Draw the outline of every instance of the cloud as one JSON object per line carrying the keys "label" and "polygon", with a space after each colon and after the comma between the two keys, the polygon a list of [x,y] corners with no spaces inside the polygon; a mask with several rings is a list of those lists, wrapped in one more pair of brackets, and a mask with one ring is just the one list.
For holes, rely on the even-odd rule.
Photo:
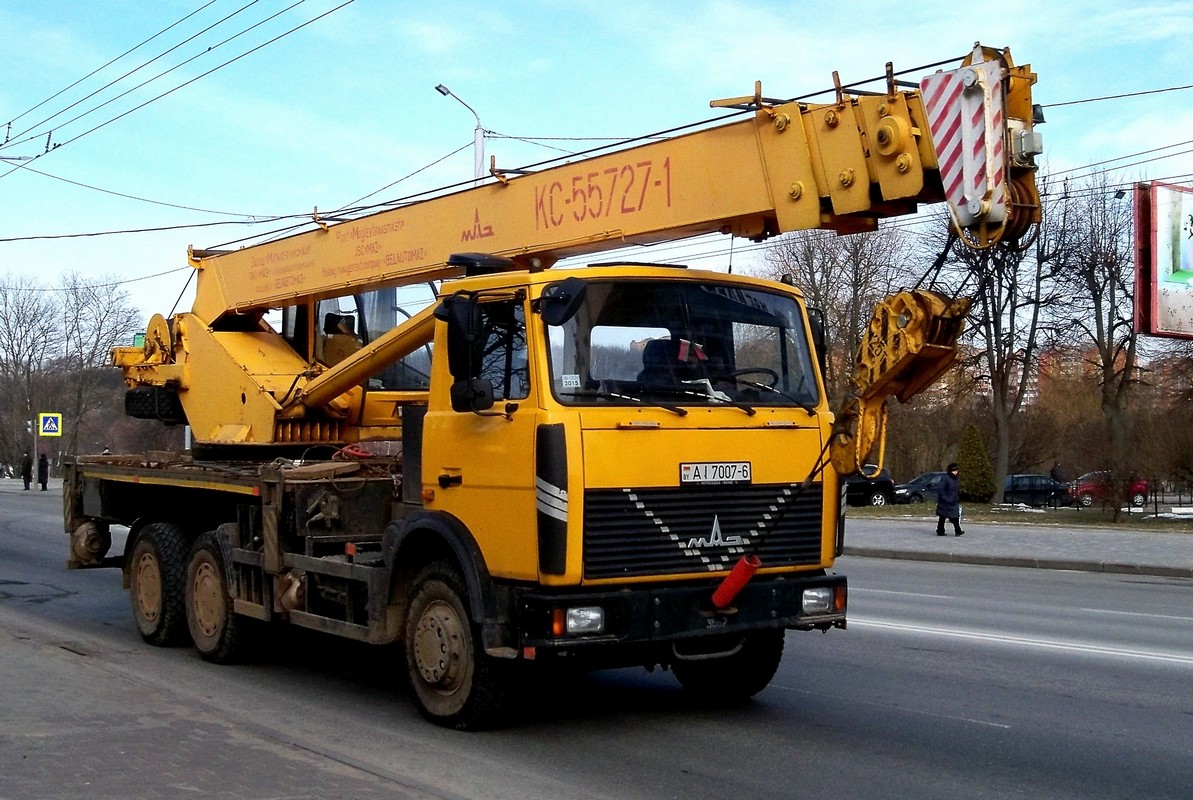
{"label": "cloud", "polygon": [[465,52],[470,36],[458,26],[444,23],[413,20],[399,25],[404,43],[425,54],[441,56],[456,54]]}

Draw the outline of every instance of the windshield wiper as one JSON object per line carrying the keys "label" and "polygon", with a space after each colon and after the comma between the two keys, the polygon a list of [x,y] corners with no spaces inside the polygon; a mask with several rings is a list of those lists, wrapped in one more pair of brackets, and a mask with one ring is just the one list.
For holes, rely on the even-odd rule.
{"label": "windshield wiper", "polygon": [[649,386],[648,392],[655,392],[689,396],[699,398],[705,401],[710,401],[735,407],[744,411],[750,416],[754,416],[757,412],[753,406],[715,393],[699,392],[684,388],[674,386],[658,385]]}
{"label": "windshield wiper", "polygon": [[[734,376],[729,376],[732,380],[739,384],[745,385],[752,388],[777,394],[804,410],[809,414],[814,416],[816,412],[815,406],[807,401],[802,401],[786,393],[771,386]],[[804,379],[801,379],[801,387],[802,387]]]}
{"label": "windshield wiper", "polygon": [[564,396],[586,398],[592,398],[626,400],[640,405],[661,408],[682,417],[687,415],[687,410],[673,405],[648,401],[637,397],[613,392],[599,391],[588,391],[586,392],[566,392],[560,393]]}

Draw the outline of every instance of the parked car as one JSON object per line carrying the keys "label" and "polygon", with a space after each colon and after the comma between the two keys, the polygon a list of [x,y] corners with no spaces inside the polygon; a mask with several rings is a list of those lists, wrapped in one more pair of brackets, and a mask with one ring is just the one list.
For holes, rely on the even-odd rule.
{"label": "parked car", "polygon": [[846,504],[853,506],[863,506],[867,505],[880,506],[893,502],[895,485],[887,469],[880,469],[875,465],[865,465],[864,470],[865,474],[878,473],[871,478],[867,478],[860,474],[851,476],[845,479],[846,495]]}
{"label": "parked car", "polygon": [[1004,494],[1003,498],[1005,503],[1020,503],[1031,506],[1069,506],[1074,501],[1068,484],[1057,481],[1046,475],[1038,474],[1013,474],[1007,476],[1004,485]]}
{"label": "parked car", "polygon": [[928,502],[935,502],[937,497],[937,488],[945,472],[931,472],[920,475],[907,483],[895,485],[893,501],[898,504],[910,504]]}
{"label": "parked car", "polygon": [[[1105,503],[1110,497],[1110,473],[1106,471],[1096,471],[1080,476],[1073,484],[1072,493],[1078,503],[1084,507],[1092,506],[1094,502]],[[1123,497],[1129,501],[1132,506],[1141,507],[1147,502],[1149,495],[1149,485],[1145,479],[1132,478],[1123,481]]]}

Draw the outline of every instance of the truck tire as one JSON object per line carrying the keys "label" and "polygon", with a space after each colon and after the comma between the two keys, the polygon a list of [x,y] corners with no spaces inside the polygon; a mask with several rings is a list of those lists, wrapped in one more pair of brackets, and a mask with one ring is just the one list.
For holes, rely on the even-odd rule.
{"label": "truck tire", "polygon": [[243,655],[246,638],[243,634],[247,620],[234,613],[229,589],[228,570],[216,532],[206,532],[197,539],[191,551],[186,573],[185,609],[187,622],[191,637],[201,656],[206,660],[220,664],[235,663]]}
{"label": "truck tire", "polygon": [[774,676],[781,660],[785,639],[783,630],[768,630],[744,633],[740,641],[741,647],[723,656],[677,658],[670,665],[677,679],[686,690],[706,700],[717,702],[737,702],[746,700],[764,689]]}
{"label": "truck tire", "polygon": [[155,646],[169,646],[184,643],[187,633],[186,617],[184,607],[187,541],[181,527],[168,523],[150,523],[141,528],[135,539],[129,561],[129,587],[134,620],[139,633],[145,642]]}
{"label": "truck tire", "polygon": [[456,568],[444,562],[433,562],[420,571],[412,584],[411,599],[404,632],[406,663],[414,700],[422,715],[434,723],[459,730],[477,730],[499,726],[503,722],[512,698],[512,666],[486,655],[480,647],[477,627],[469,617],[464,581]]}

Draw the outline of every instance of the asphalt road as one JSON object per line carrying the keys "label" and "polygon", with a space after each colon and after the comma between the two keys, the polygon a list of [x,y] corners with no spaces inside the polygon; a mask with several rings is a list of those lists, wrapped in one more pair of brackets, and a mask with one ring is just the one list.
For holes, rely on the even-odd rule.
{"label": "asphalt road", "polygon": [[279,636],[256,663],[232,668],[204,664],[189,648],[151,649],[135,633],[116,570],[67,572],[58,496],[0,492],[0,776],[0,798],[365,798],[874,798],[1186,798],[1193,783],[1193,700],[1187,686],[1193,673],[1193,580],[1170,577],[1068,572],[846,556],[839,565],[851,579],[851,619],[848,631],[789,634],[786,658],[774,683],[747,706],[713,710],[695,705],[668,674],[626,670],[540,684],[516,727],[484,734],[462,734],[429,726],[413,711],[394,652],[307,634]]}

